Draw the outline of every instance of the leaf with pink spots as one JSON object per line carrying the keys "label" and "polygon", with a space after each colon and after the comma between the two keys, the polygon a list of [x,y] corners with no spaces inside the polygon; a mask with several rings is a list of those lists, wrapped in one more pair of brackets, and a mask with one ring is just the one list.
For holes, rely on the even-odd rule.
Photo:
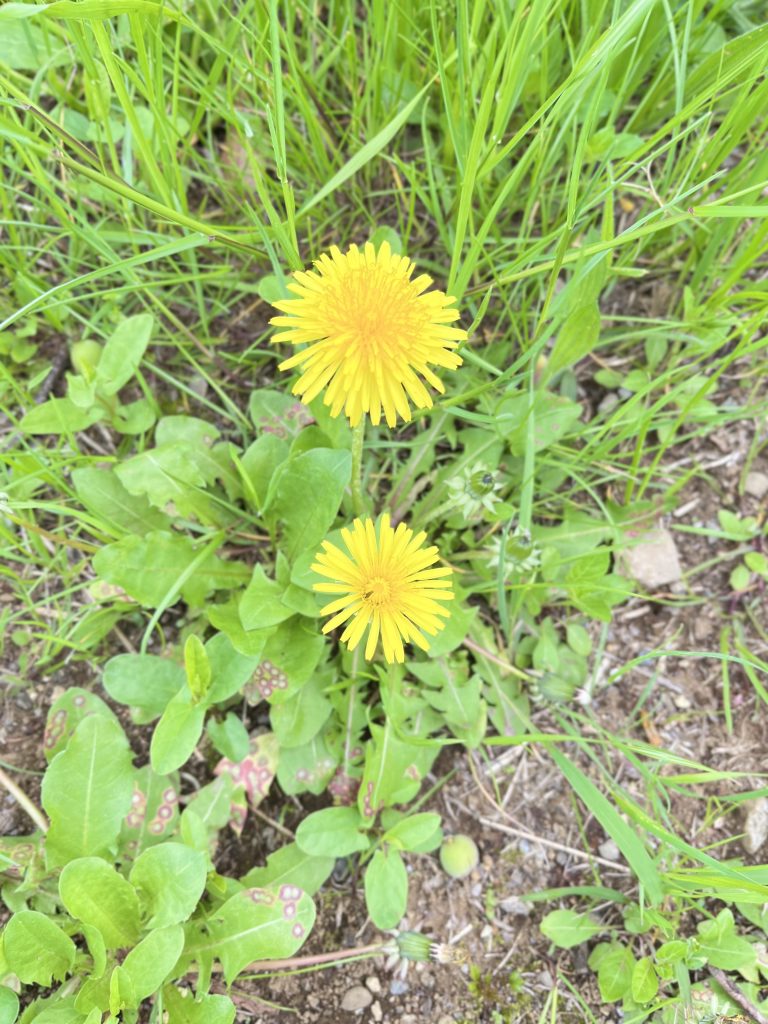
{"label": "leaf with pink spots", "polygon": [[327,790],[334,800],[334,804],[342,806],[352,806],[356,803],[360,786],[362,767],[353,767],[351,763],[342,763],[336,769],[327,786]]}
{"label": "leaf with pink spots", "polygon": [[249,405],[249,413],[259,434],[268,433],[285,440],[293,440],[304,427],[315,422],[314,417],[309,408],[282,391],[260,388],[252,392]]}
{"label": "leaf with pink spots", "polygon": [[207,934],[201,931],[187,946],[186,954],[196,959],[212,954],[221,962],[228,985],[253,961],[289,957],[298,950],[310,933],[315,919],[314,901],[300,888],[291,884],[283,884],[277,890],[258,888],[245,889],[226,901],[207,923]]}
{"label": "leaf with pink spots", "polygon": [[284,883],[297,884],[312,897],[327,880],[333,871],[337,859],[331,856],[314,857],[301,851],[296,843],[287,843],[270,854],[265,865],[252,868],[240,881],[247,888],[258,887],[279,888]]}
{"label": "leaf with pink spots", "polygon": [[111,719],[119,725],[118,717],[99,696],[79,687],[73,687],[68,689],[55,700],[48,712],[43,740],[43,748],[46,760],[50,763],[59,752],[64,749],[70,737],[80,722],[89,715],[98,714]]}
{"label": "leaf with pink spots", "polygon": [[330,728],[326,728],[303,746],[281,749],[277,776],[279,784],[286,794],[291,795],[308,792],[318,795],[323,792],[332,778],[341,758],[342,739],[338,732]]}
{"label": "leaf with pink spots", "polygon": [[332,706],[324,692],[333,682],[333,676],[329,673],[317,672],[293,697],[286,701],[273,704],[270,710],[270,725],[280,744],[281,748],[301,746],[310,741],[323,727],[331,714]]}
{"label": "leaf with pink spots", "polygon": [[256,705],[262,700],[270,700],[275,693],[287,691],[289,686],[287,675],[271,661],[265,658],[260,661],[251,678],[244,688],[243,693],[248,703],[252,706]]}
{"label": "leaf with pink spots", "polygon": [[314,627],[310,628],[307,623],[295,616],[279,625],[267,641],[260,661],[243,692],[250,704],[258,704],[263,698],[274,704],[287,700],[301,688],[312,676],[324,652],[325,644],[323,637],[318,635]]}
{"label": "leaf with pink spots", "polygon": [[0,836],[0,875],[17,880],[30,870],[42,873],[42,863],[41,834],[34,835],[14,836]]}
{"label": "leaf with pink spots", "polygon": [[144,850],[169,838],[177,830],[179,814],[179,783],[178,772],[162,776],[155,773],[148,764],[135,772],[131,809],[123,822],[120,838],[120,847],[128,857],[136,857]]}
{"label": "leaf with pink spots", "polygon": [[278,760],[278,746],[276,738],[270,733],[264,733],[251,738],[249,756],[235,764],[227,758],[222,758],[214,770],[215,775],[220,776],[225,774],[230,776],[235,786],[230,806],[230,825],[237,834],[241,834],[246,819],[248,806],[256,808],[266,796],[275,776]]}

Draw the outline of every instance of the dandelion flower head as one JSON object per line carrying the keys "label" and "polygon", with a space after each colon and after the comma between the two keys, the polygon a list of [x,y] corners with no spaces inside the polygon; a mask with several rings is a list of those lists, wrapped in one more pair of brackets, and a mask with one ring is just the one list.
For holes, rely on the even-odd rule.
{"label": "dandelion flower head", "polygon": [[416,409],[430,408],[433,403],[427,384],[442,394],[445,388],[431,366],[456,369],[463,361],[454,350],[468,336],[465,330],[450,326],[460,315],[452,305],[456,300],[431,287],[432,279],[426,274],[413,277],[415,266],[407,257],[392,253],[389,243],[383,242],[377,251],[371,242],[360,249],[354,244],[343,254],[336,245],[314,262],[315,270],[294,273],[295,281],[287,285],[294,297],[273,304],[283,313],[269,321],[281,329],[272,340],[306,346],[280,364],[280,370],[300,369],[301,374],[292,391],[307,404],[325,389],[324,402],[336,417],[343,410],[354,427],[366,413],[375,425],[384,418],[389,427],[411,419],[411,402]]}
{"label": "dandelion flower head", "polygon": [[453,599],[450,578],[452,571],[449,567],[434,567],[440,556],[435,546],[424,547],[425,532],[416,533],[401,523],[394,529],[387,514],[381,517],[378,533],[372,520],[355,519],[351,527],[341,531],[346,553],[326,540],[312,567],[314,571],[329,581],[314,584],[314,590],[336,596],[320,613],[333,616],[323,627],[324,634],[346,623],[341,639],[353,651],[368,629],[364,655],[367,660],[373,659],[380,638],[386,662],[404,662],[403,642],[412,642],[424,651],[430,648],[424,633],[434,636],[442,629],[450,613],[441,603]]}

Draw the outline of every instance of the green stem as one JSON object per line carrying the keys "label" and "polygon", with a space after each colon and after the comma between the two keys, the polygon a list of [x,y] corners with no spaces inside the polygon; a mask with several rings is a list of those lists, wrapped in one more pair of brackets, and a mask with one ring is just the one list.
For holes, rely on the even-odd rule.
{"label": "green stem", "polygon": [[359,422],[353,429],[351,456],[352,454],[351,488],[353,511],[356,516],[360,516],[364,510],[362,487],[362,461],[365,427],[365,416],[362,416]]}
{"label": "green stem", "polygon": [[43,833],[47,832],[49,826],[46,818],[34,803],[18,785],[8,776],[6,772],[0,769],[0,783],[34,822]]}

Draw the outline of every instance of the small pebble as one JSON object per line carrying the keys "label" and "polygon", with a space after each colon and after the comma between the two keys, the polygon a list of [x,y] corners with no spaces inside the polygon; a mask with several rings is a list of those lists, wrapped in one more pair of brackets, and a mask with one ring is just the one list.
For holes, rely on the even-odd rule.
{"label": "small pebble", "polygon": [[768,494],[768,474],[757,471],[752,471],[746,475],[744,486],[746,493],[759,499]]}
{"label": "small pebble", "polygon": [[370,1009],[372,1019],[377,1022],[382,1021],[383,1016],[383,1012],[380,1004],[378,1000],[373,1002]]}
{"label": "small pebble", "polygon": [[601,400],[598,406],[598,412],[606,414],[609,413],[619,404],[620,400],[619,395],[614,392],[608,392]]}
{"label": "small pebble", "polygon": [[684,695],[679,694],[674,697],[674,703],[677,709],[682,710],[686,710],[692,708],[692,703],[690,699]]}
{"label": "small pebble", "polygon": [[672,584],[681,579],[682,571],[676,545],[671,533],[664,528],[660,527],[645,532],[638,537],[627,534],[627,540],[631,545],[620,552],[619,561],[624,572],[645,587],[651,589]]}
{"label": "small pebble", "polygon": [[370,976],[366,978],[365,984],[369,991],[375,994],[379,994],[382,989],[380,979],[376,976]]}
{"label": "small pebble", "polygon": [[706,618],[697,618],[693,627],[694,636],[697,641],[707,640],[710,635],[713,631],[713,625],[710,619]]}
{"label": "small pebble", "polygon": [[28,711],[33,708],[33,702],[29,694],[26,691],[22,690],[13,695],[13,702],[23,710]]}
{"label": "small pebble", "polygon": [[188,386],[200,397],[205,397],[208,391],[208,383],[204,377],[196,375],[193,375],[188,382]]}
{"label": "small pebble", "polygon": [[437,1024],[455,1024],[454,1019],[447,1015],[442,1015],[438,1020]]}
{"label": "small pebble", "polygon": [[517,897],[508,897],[499,902],[499,909],[505,913],[515,917],[527,917],[531,914],[530,905]]}
{"label": "small pebble", "polygon": [[371,994],[364,986],[354,986],[347,991],[344,995],[341,1002],[341,1008],[348,1012],[357,1012],[361,1011],[370,1005],[374,999]]}
{"label": "small pebble", "polygon": [[745,806],[746,814],[743,827],[745,834],[741,844],[748,853],[754,854],[762,847],[768,837],[768,799],[761,797],[748,802]]}
{"label": "small pebble", "polygon": [[409,989],[409,985],[403,980],[395,977],[390,983],[389,990],[391,995],[396,996],[404,995]]}
{"label": "small pebble", "polygon": [[620,860],[620,852],[618,846],[612,839],[608,839],[599,845],[598,850],[601,857],[607,860],[616,861]]}

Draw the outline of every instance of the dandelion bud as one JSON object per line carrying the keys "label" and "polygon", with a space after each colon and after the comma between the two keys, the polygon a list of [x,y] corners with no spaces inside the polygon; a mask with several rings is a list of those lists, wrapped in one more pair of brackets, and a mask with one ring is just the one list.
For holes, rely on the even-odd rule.
{"label": "dandelion bud", "polygon": [[414,931],[406,931],[397,933],[396,940],[399,954],[403,959],[413,961],[426,962],[430,960],[434,943],[426,936]]}
{"label": "dandelion bud", "polygon": [[102,348],[98,342],[92,339],[86,339],[74,343],[71,347],[70,358],[73,368],[89,382],[94,378],[97,366],[101,358]]}
{"label": "dandelion bud", "polygon": [[494,478],[493,474],[486,470],[480,470],[473,473],[470,479],[470,490],[476,497],[480,498],[494,491]]}

